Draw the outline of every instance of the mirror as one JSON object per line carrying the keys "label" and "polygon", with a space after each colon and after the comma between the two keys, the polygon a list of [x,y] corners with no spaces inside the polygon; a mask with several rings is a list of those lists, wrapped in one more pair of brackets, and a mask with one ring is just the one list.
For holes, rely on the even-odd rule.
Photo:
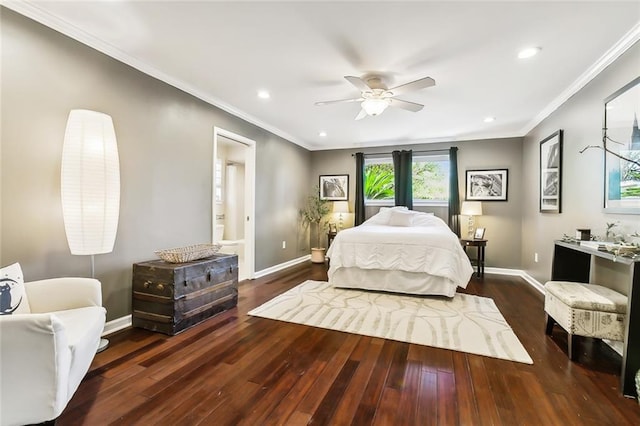
{"label": "mirror", "polygon": [[638,115],[640,115],[640,76],[617,91],[605,100],[603,135],[603,145],[605,152],[605,190],[604,209],[606,213],[640,214],[640,130],[638,126]]}

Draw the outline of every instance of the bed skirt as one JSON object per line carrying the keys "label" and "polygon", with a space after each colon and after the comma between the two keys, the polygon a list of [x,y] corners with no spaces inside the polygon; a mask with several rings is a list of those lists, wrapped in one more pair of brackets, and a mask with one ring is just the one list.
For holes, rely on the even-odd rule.
{"label": "bed skirt", "polygon": [[438,295],[450,297],[454,296],[456,291],[457,285],[447,278],[430,275],[423,273],[410,272],[395,270],[363,269],[355,267],[340,267],[333,271],[329,270],[329,283],[336,287],[343,288],[351,288],[409,294],[426,295]]}

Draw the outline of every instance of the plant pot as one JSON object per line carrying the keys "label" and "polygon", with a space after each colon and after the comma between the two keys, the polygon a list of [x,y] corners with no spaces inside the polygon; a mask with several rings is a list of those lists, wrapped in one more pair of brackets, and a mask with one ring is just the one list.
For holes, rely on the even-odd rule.
{"label": "plant pot", "polygon": [[325,248],[311,248],[311,261],[314,263],[324,263],[325,261]]}

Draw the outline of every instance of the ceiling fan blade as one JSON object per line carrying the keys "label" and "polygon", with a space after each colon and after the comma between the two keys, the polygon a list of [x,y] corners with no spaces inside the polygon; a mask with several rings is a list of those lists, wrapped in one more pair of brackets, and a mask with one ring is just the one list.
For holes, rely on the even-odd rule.
{"label": "ceiling fan blade", "polygon": [[346,103],[359,102],[365,100],[362,98],[355,98],[351,99],[336,100],[330,101],[324,101],[316,102],[315,105],[318,106],[339,103]]}
{"label": "ceiling fan blade", "polygon": [[347,80],[359,90],[363,92],[372,90],[366,83],[365,81],[358,77],[352,76],[345,76],[344,78]]}
{"label": "ceiling fan blade", "polygon": [[359,113],[355,118],[355,120],[360,120],[368,116],[365,110],[363,109],[361,109]]}
{"label": "ceiling fan blade", "polygon": [[421,79],[420,79],[389,89],[389,91],[393,93],[394,96],[406,93],[411,91],[415,91],[429,87],[434,86],[436,81],[430,77],[426,77]]}
{"label": "ceiling fan blade", "polygon": [[390,106],[404,109],[409,111],[416,112],[421,111],[424,107],[424,105],[412,102],[402,100],[398,99],[392,98],[390,100]]}

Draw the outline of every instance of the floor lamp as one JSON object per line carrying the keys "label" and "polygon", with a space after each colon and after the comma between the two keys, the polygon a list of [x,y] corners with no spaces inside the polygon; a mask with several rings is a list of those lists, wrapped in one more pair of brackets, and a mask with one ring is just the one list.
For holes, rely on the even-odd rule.
{"label": "floor lamp", "polygon": [[[119,215],[120,189],[119,161],[116,138],[112,120],[109,115],[89,110],[72,110],[69,115],[65,133],[62,158],[61,187],[63,214],[66,235],[71,255],[91,255],[91,276],[95,278],[94,255],[112,252],[117,230]],[[101,339],[98,352],[105,350],[109,343],[107,339]]]}

